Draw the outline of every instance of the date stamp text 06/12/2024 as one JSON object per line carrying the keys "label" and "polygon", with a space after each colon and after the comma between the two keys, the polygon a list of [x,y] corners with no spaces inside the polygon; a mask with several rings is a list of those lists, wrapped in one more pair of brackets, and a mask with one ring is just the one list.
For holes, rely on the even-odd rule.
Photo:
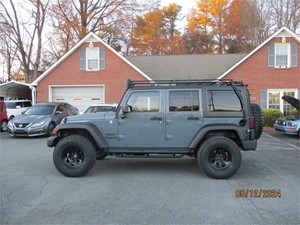
{"label": "date stamp text 06/12/2024", "polygon": [[235,192],[235,197],[238,198],[281,198],[281,189],[236,189]]}

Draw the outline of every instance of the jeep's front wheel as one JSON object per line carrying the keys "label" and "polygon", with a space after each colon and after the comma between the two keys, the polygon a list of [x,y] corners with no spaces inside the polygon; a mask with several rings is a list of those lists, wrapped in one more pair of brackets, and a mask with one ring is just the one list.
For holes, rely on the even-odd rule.
{"label": "jeep's front wheel", "polygon": [[53,159],[55,166],[59,172],[66,176],[71,177],[79,177],[84,175],[88,173],[92,169],[96,162],[96,157],[97,157],[95,148],[93,144],[87,138],[80,135],[72,135],[67,137],[66,137],[59,141],[54,150],[53,155]]}
{"label": "jeep's front wheel", "polygon": [[236,144],[230,139],[226,137],[219,136],[215,136],[208,139],[202,144],[197,154],[197,160],[199,167],[203,170],[205,174],[213,178],[218,179],[225,179],[230,177],[235,174],[238,170],[240,166],[241,162],[241,155],[240,150]]}

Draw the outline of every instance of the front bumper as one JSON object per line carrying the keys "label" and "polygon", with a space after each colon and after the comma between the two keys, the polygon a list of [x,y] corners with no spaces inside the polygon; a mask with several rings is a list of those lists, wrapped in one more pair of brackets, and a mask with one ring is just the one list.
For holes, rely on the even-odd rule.
{"label": "front bumper", "polygon": [[23,128],[7,127],[7,131],[9,135],[14,136],[27,137],[42,136],[47,134],[46,129],[44,127],[28,128]]}
{"label": "front bumper", "polygon": [[55,147],[59,140],[59,137],[57,136],[50,136],[47,141],[47,146],[50,147]]}
{"label": "front bumper", "polygon": [[286,125],[284,126],[285,125],[274,124],[274,129],[278,131],[282,132],[289,135],[298,135],[299,130],[297,128]]}

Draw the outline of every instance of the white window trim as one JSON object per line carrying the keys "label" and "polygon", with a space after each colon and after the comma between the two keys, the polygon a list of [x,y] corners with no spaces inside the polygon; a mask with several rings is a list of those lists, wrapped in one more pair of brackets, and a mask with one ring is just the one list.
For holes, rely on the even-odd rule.
{"label": "white window trim", "polygon": [[[99,48],[95,47],[91,48],[87,48],[86,51],[86,71],[99,71],[100,69],[100,64],[99,59],[100,61],[99,50],[100,52]],[[96,59],[96,58],[89,58],[89,51],[87,50],[92,49],[97,51],[97,63],[98,64],[97,68],[93,69],[89,69],[88,64],[89,59]]]}
{"label": "white window trim", "polygon": [[273,91],[278,92],[280,92],[280,99],[279,103],[280,107],[280,111],[283,112],[284,110],[284,100],[282,98],[284,92],[294,92],[295,94],[296,99],[298,95],[298,89],[267,89],[267,107],[269,110],[269,92]]}
{"label": "white window trim", "polygon": [[[275,43],[274,50],[274,67],[277,68],[291,68],[291,47],[290,43]],[[287,66],[277,66],[277,62],[276,58],[277,58],[276,46],[280,45],[284,45],[282,44],[287,45]]]}

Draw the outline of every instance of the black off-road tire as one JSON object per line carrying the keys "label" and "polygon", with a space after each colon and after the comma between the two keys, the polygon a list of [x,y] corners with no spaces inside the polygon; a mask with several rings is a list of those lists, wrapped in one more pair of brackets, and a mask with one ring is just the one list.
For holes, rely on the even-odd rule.
{"label": "black off-road tire", "polygon": [[197,156],[197,162],[199,166],[204,172],[207,176],[217,179],[226,179],[230,177],[235,174],[238,170],[241,164],[241,153],[239,148],[234,141],[226,137],[220,136],[216,136],[208,139],[201,145],[198,151]]}
{"label": "black off-road tire", "polygon": [[259,105],[258,105],[254,103],[250,104],[250,109],[251,117],[255,118],[254,119],[254,127],[255,139],[259,139],[261,137],[263,129],[263,120],[262,111]]}
{"label": "black off-road tire", "polygon": [[66,176],[71,177],[78,177],[83,176],[89,172],[93,167],[95,165],[97,156],[95,148],[91,141],[84,137],[80,135],[73,135],[66,137],[59,141],[54,150],[53,155],[53,159],[55,166],[59,172]]}

